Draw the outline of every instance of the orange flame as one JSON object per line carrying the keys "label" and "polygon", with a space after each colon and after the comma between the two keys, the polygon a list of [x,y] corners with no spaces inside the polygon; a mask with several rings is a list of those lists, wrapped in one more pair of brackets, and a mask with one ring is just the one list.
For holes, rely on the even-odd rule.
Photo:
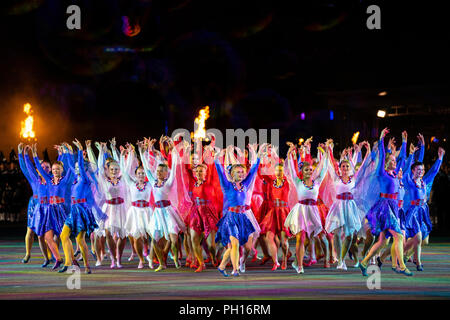
{"label": "orange flame", "polygon": [[353,136],[352,139],[353,144],[356,144],[359,137],[360,132],[359,131],[355,133],[354,134]]}
{"label": "orange flame", "polygon": [[299,138],[298,144],[301,145],[304,141],[304,139],[303,138]]}
{"label": "orange flame", "polygon": [[33,130],[34,119],[32,115],[30,114],[32,113],[31,106],[29,103],[25,103],[23,111],[27,114],[27,118],[23,121],[21,121],[21,129],[20,136],[28,139],[35,138],[35,133]]}
{"label": "orange flame", "polygon": [[198,138],[205,139],[206,137],[205,121],[209,118],[209,106],[205,107],[199,111],[199,114],[197,118],[195,118],[194,123],[194,132],[193,136],[194,138]]}

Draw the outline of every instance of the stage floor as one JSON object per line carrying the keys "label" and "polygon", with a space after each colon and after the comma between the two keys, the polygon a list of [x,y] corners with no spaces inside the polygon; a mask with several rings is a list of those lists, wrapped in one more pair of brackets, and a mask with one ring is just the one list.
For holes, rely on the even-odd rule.
{"label": "stage floor", "polygon": [[[350,267],[346,271],[336,270],[335,266],[330,269],[324,269],[321,263],[305,269],[305,274],[299,275],[293,269],[272,271],[270,262],[261,267],[258,262],[254,263],[248,262],[246,273],[237,278],[223,278],[216,269],[209,265],[205,271],[199,274],[188,268],[175,269],[172,261],[169,258],[169,268],[162,272],[156,273],[148,268],[148,263],[145,269],[137,269],[138,260],[127,262],[131,249],[127,242],[123,262],[124,268],[120,270],[111,270],[107,260],[102,267],[92,268],[93,273],[87,276],[81,268],[80,289],[68,289],[67,280],[71,275],[58,273],[49,267],[41,269],[42,258],[36,240],[30,261],[27,265],[20,262],[24,254],[24,242],[20,240],[0,240],[0,299],[177,299],[362,299],[450,299],[450,243],[434,243],[424,249],[423,258],[425,272],[417,272],[413,263],[407,263],[410,270],[414,272],[414,277],[408,277],[394,273],[388,263],[383,266],[380,281],[381,288],[369,290],[366,283],[367,278],[362,277],[360,270]],[[347,266],[353,265],[351,261],[347,260]]]}

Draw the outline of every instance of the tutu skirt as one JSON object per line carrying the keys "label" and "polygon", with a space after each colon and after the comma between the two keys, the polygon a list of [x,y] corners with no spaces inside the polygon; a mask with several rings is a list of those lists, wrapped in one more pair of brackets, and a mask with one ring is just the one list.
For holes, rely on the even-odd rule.
{"label": "tutu skirt", "polygon": [[149,228],[149,234],[155,241],[159,241],[163,236],[166,240],[170,240],[169,234],[177,234],[181,231],[185,232],[186,227],[182,219],[175,208],[170,205],[169,206],[160,208],[158,207],[155,208],[152,215],[150,219]]}
{"label": "tutu skirt", "polygon": [[205,238],[207,238],[211,231],[217,231],[218,216],[214,207],[210,205],[193,205],[190,211],[189,218],[189,228],[200,234],[203,233],[205,234]]}
{"label": "tutu skirt", "polygon": [[33,215],[31,226],[33,231],[39,236],[43,236],[47,231],[53,230],[54,234],[59,236],[63,228],[66,217],[66,207],[61,203],[57,204],[40,204],[36,205]]}
{"label": "tutu skirt", "polygon": [[422,240],[428,237],[432,229],[432,224],[429,215],[429,209],[427,204],[420,206],[416,206],[414,205],[410,206],[405,214],[405,225],[406,237],[409,238],[414,237],[418,232],[422,232]]}
{"label": "tutu skirt", "polygon": [[[224,215],[217,224],[218,228],[215,239],[215,242],[221,242],[225,248],[230,242],[230,235],[239,240],[239,245],[243,245],[248,242],[248,238],[256,231],[253,224],[245,213],[238,213],[230,211],[223,211]],[[251,211],[252,210],[247,210],[246,212]],[[251,214],[255,220],[254,216]]]}
{"label": "tutu skirt", "polygon": [[90,207],[84,203],[72,204],[70,212],[66,218],[65,223],[71,230],[71,232],[77,235],[82,231],[86,232],[88,236],[96,229],[98,228],[94,215]]}
{"label": "tutu skirt", "polygon": [[36,206],[39,202],[39,201],[36,197],[35,199],[32,195],[29,200],[27,210],[27,227],[31,229],[32,227],[32,220],[34,211]]}
{"label": "tutu skirt", "polygon": [[126,216],[126,210],[125,203],[117,204],[112,204],[104,203],[102,208],[102,212],[104,212],[108,217],[106,221],[98,223],[99,227],[96,231],[96,236],[105,236],[105,230],[108,230],[112,235],[116,234],[120,238],[124,238],[128,235],[125,228]]}
{"label": "tutu skirt", "polygon": [[301,231],[305,231],[309,237],[311,234],[313,237],[318,235],[319,233],[323,231],[319,210],[317,206],[311,205],[306,205],[298,203],[292,208],[287,217],[285,221],[284,226],[289,229],[292,235],[295,235]]}
{"label": "tutu skirt", "polygon": [[380,198],[372,207],[367,214],[366,217],[370,226],[372,234],[377,237],[381,232],[386,231],[386,238],[390,237],[391,235],[387,229],[391,229],[398,233],[402,233],[400,226],[400,221],[398,215],[398,201],[393,199]]}
{"label": "tutu skirt", "polygon": [[150,230],[150,221],[152,214],[151,207],[142,207],[131,206],[128,210],[126,218],[125,227],[128,236],[131,236],[135,238],[146,237]]}
{"label": "tutu skirt", "polygon": [[288,228],[284,226],[284,222],[289,214],[290,210],[288,207],[271,207],[265,215],[260,225],[261,229],[261,234],[265,234],[270,231],[275,235],[280,235],[283,230],[289,238],[290,237],[290,233]]}
{"label": "tutu skirt", "polygon": [[330,208],[325,224],[325,229],[329,234],[337,229],[342,227],[346,237],[355,233],[360,231],[362,227],[361,218],[361,210],[357,206],[354,200],[345,200],[337,199]]}

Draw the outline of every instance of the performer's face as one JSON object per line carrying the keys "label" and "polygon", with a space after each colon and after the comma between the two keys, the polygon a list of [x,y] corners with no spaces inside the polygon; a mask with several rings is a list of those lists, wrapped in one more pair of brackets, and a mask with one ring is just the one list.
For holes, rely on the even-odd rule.
{"label": "performer's face", "polygon": [[50,164],[47,162],[42,162],[41,165],[42,169],[48,174],[50,173],[51,169]]}
{"label": "performer's face", "polygon": [[422,178],[424,176],[425,170],[423,165],[419,165],[415,167],[413,171],[413,175],[414,179]]}
{"label": "performer's face", "polygon": [[145,181],[145,172],[143,168],[138,168],[136,171],[136,177],[139,182],[142,183]]}
{"label": "performer's face", "polygon": [[165,180],[167,178],[168,174],[168,172],[167,167],[163,166],[158,166],[156,171],[156,175],[159,180]]}
{"label": "performer's face", "polygon": [[113,163],[109,165],[109,176],[112,177],[116,178],[118,177],[120,173],[120,169],[118,165],[114,163]]}
{"label": "performer's face", "polygon": [[239,167],[234,168],[233,173],[233,177],[234,181],[239,183],[243,181],[245,178],[246,174],[246,170],[242,167],[239,166]]}
{"label": "performer's face", "polygon": [[275,168],[275,172],[274,172],[276,177],[280,179],[282,179],[284,175],[284,168],[281,166],[276,166]]}
{"label": "performer's face", "polygon": [[204,181],[206,177],[206,170],[203,166],[199,166],[195,168],[194,173],[196,178],[200,181]]}
{"label": "performer's face", "polygon": [[58,178],[61,177],[62,171],[63,173],[63,167],[62,169],[61,165],[57,164],[53,164],[52,168],[52,172],[53,176]]}
{"label": "performer's face", "polygon": [[347,176],[350,172],[350,166],[348,162],[344,161],[343,163],[342,161],[340,168],[342,175],[346,175]]}
{"label": "performer's face", "polygon": [[304,165],[302,169],[303,177],[305,179],[311,178],[313,171],[313,169],[311,165]]}
{"label": "performer's face", "polygon": [[392,170],[396,169],[396,160],[394,155],[390,155],[388,158],[388,160],[386,164],[387,171],[388,170]]}

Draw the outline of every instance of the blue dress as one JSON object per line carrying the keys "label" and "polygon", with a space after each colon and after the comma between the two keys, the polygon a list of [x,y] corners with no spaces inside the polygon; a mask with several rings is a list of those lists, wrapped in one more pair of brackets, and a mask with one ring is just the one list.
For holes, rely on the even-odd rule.
{"label": "blue dress", "polygon": [[[74,181],[71,188],[71,203],[70,211],[64,223],[77,235],[84,230],[89,236],[94,230],[98,228],[93,210],[92,199],[93,197],[91,187],[91,182],[85,170],[84,165],[83,152],[79,149],[78,156],[79,174]],[[71,166],[70,170],[74,170]]]}
{"label": "blue dress", "polygon": [[223,216],[217,224],[218,229],[215,238],[215,242],[221,242],[223,246],[227,246],[230,242],[230,236],[232,236],[239,240],[240,245],[247,243],[249,236],[257,230],[244,212],[250,210],[249,205],[245,211],[239,213],[237,212],[230,211],[230,208],[240,206],[244,208],[249,202],[251,198],[251,193],[257,171],[260,161],[259,157],[256,162],[251,168],[247,176],[241,183],[242,188],[238,190],[235,185],[228,180],[226,176],[223,168],[219,161],[215,159],[215,163],[224,197]]}
{"label": "blue dress", "polygon": [[[389,229],[401,234],[402,232],[400,226],[398,204],[398,199],[385,198],[380,196],[378,199],[368,212],[366,216],[373,235],[378,236],[381,232],[386,231],[386,237],[391,236],[388,230]],[[399,190],[399,180],[396,176],[401,166],[398,166],[392,175],[385,171],[385,154],[384,139],[381,138],[378,144],[379,158],[377,162],[376,175],[379,185],[380,192],[384,194],[398,194]]]}
{"label": "blue dress", "polygon": [[[52,178],[38,164],[37,168],[39,172],[44,178],[48,186],[48,191],[49,199],[48,210],[44,211],[43,215],[40,219],[40,232],[45,232],[52,230],[54,234],[59,236],[64,225],[65,220],[70,209],[70,204],[67,204],[67,187],[73,184],[74,176],[70,170],[66,171],[64,175],[56,185]],[[36,156],[34,159],[35,163],[39,163],[39,160]],[[52,199],[59,199],[56,202]],[[68,161],[71,161],[70,156]]]}
{"label": "blue dress", "polygon": [[[409,238],[413,237],[420,232],[422,233],[422,239],[427,238],[432,229],[432,225],[429,214],[429,208],[427,203],[427,199],[434,179],[438,172],[442,163],[442,160],[438,159],[431,168],[424,176],[419,185],[414,181],[410,172],[405,176],[405,185],[407,192],[408,203],[405,202],[405,219],[406,237]],[[413,205],[410,201],[417,201],[417,203]]]}
{"label": "blue dress", "polygon": [[[27,227],[31,229],[32,223],[31,225],[33,214],[33,213],[38,202],[38,186],[39,182],[34,179],[33,178],[28,171],[28,169],[25,163],[24,157],[22,153],[20,153],[19,156],[19,165],[25,177],[29,183],[33,192],[33,194],[30,198],[28,203],[27,212]],[[34,171],[34,167],[32,170]]]}
{"label": "blue dress", "polygon": [[[33,181],[36,186],[37,190],[36,191],[38,199],[33,211],[30,224],[30,228],[39,236],[44,236],[48,228],[46,228],[46,220],[48,208],[48,186],[46,181],[40,177],[35,168],[28,155],[25,155],[25,163],[28,173],[30,177]],[[37,163],[39,167],[40,165],[39,160]]]}

